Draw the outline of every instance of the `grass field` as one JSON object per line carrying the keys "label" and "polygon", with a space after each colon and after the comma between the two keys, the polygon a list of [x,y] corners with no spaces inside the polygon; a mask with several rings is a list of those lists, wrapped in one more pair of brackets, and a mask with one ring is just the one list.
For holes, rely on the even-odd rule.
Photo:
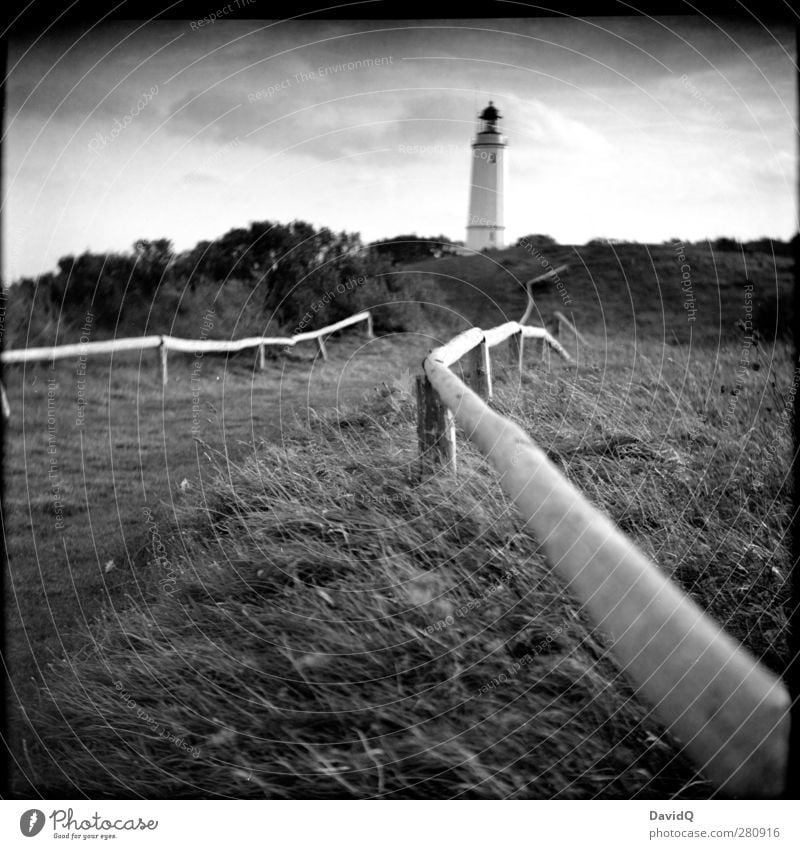
{"label": "grass field", "polygon": [[742,337],[735,324],[744,319],[749,305],[754,314],[767,302],[778,299],[785,320],[791,307],[792,261],[789,257],[714,251],[708,246],[684,246],[679,242],[667,245],[641,245],[637,244],[547,247],[540,249],[518,247],[475,257],[450,257],[418,263],[413,268],[434,280],[440,293],[467,323],[475,321],[486,328],[521,316],[526,304],[524,281],[566,263],[570,270],[560,276],[561,285],[542,284],[535,293],[536,308],[530,321],[541,324],[555,309],[564,312],[581,328],[603,338],[660,341],[666,345],[713,346]]}
{"label": "grass field", "polygon": [[[64,796],[481,797],[708,796],[712,792],[647,716],[606,656],[603,634],[593,633],[517,523],[485,465],[462,440],[460,477],[417,480],[412,378],[426,349],[471,322],[486,327],[520,315],[526,303],[519,282],[543,269],[539,258],[516,249],[496,257],[449,258],[417,267],[440,286],[439,336],[407,334],[371,342],[343,334],[329,364],[293,356],[254,376],[251,361],[202,361],[202,444],[192,439],[191,359],[170,366],[171,385],[162,393],[154,361],[113,366],[93,360],[85,426],[75,429],[74,364],[5,374],[14,416],[7,429],[5,526],[14,603],[10,661],[29,720],[16,726],[17,789]],[[568,258],[570,310],[557,290],[537,293],[539,310],[570,312],[595,347],[577,352],[576,365],[543,367],[530,350],[523,380],[501,375],[496,407],[522,424],[578,486],[717,619],[776,671],[785,663],[786,531],[790,502],[786,479],[791,430],[785,412],[796,378],[784,343],[747,344],[734,324],[747,315],[746,278],[754,283],[753,298],[787,287],[788,264],[750,257],[758,273],[735,255],[689,256],[697,318],[689,323],[672,248],[620,247],[548,252],[553,266]],[[56,454],[48,454],[48,377],[57,378]],[[49,473],[55,455],[63,493],[63,532],[57,529]],[[531,661],[502,685],[493,683],[521,656]]]}
{"label": "grass field", "polygon": [[[200,488],[212,457],[229,455],[239,458],[263,439],[279,445],[284,432],[304,420],[313,408],[328,409],[347,399],[354,400],[408,366],[413,343],[408,338],[384,337],[367,345],[361,330],[348,331],[329,343],[330,361],[320,360],[313,342],[268,361],[267,372],[253,372],[253,361],[246,355],[230,359],[206,354],[192,383],[194,362],[191,356],[172,355],[169,385],[163,390],[155,352],[88,360],[82,426],[75,425],[80,414],[77,364],[69,361],[7,368],[5,376],[12,416],[6,427],[4,528],[9,564],[7,580],[8,657],[12,682],[11,701],[29,707],[38,700],[38,686],[47,683],[53,658],[69,657],[85,641],[85,630],[106,603],[118,608],[143,597],[142,577],[154,536],[168,544],[175,534],[174,512],[185,498],[187,483]],[[18,731],[19,713],[11,709],[12,727]]]}

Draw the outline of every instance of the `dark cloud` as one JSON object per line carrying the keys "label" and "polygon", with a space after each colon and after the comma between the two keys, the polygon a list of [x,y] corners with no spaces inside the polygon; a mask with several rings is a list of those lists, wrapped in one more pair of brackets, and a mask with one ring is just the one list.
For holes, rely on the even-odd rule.
{"label": "dark cloud", "polygon": [[[794,156],[795,94],[792,33],[783,26],[769,32],[739,20],[716,24],[699,18],[424,22],[249,22],[230,18],[199,30],[186,21],[105,24],[85,34],[75,29],[52,32],[36,44],[12,43],[9,53],[6,165],[10,203],[33,233],[42,209],[69,209],[52,238],[54,256],[86,243],[78,209],[101,217],[105,237],[127,245],[140,233],[126,230],[161,213],[170,227],[171,192],[185,190],[178,223],[185,239],[208,233],[210,213],[222,228],[260,214],[253,187],[270,200],[270,216],[309,217],[325,203],[328,226],[368,230],[379,215],[386,233],[413,229],[419,212],[419,191],[437,185],[425,209],[452,216],[464,204],[475,116],[490,98],[500,107],[510,139],[510,195],[558,197],[566,184],[587,198],[577,209],[570,199],[552,211],[574,239],[581,228],[594,236],[596,213],[609,196],[641,198],[643,174],[680,193],[689,186],[694,218],[720,214],[713,198],[729,197],[731,163],[719,151],[733,151],[737,178],[747,182],[749,196],[771,198],[779,192],[786,156]],[[764,215],[752,228],[777,234],[794,225],[785,202],[763,203]],[[619,210],[620,221],[618,235],[639,238],[644,216]],[[95,155],[89,144],[135,112],[124,132]],[[670,232],[680,232],[665,201],[651,207],[652,220]],[[98,213],[97,194],[113,183],[115,204],[109,214]],[[29,263],[42,263],[40,244],[31,239]],[[148,177],[148,193],[138,192],[132,173]],[[155,85],[159,93],[141,110],[136,103]],[[363,198],[393,199],[373,207]]]}

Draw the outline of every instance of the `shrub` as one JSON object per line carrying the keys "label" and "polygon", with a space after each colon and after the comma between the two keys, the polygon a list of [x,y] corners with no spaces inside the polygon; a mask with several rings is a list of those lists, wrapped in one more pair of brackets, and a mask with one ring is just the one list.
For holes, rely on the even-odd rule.
{"label": "shrub", "polygon": [[57,271],[20,282],[8,290],[10,338],[21,338],[20,344],[60,344],[74,341],[88,311],[93,312],[93,339],[163,333],[197,338],[206,310],[213,308],[216,319],[211,338],[227,338],[264,333],[293,332],[293,328],[316,329],[353,313],[352,298],[338,296],[342,282],[366,278],[389,266],[387,261],[365,251],[357,234],[337,233],[299,221],[284,225],[267,221],[252,223],[249,228],[235,228],[213,242],[201,241],[195,247],[176,256],[168,239],[136,240],[131,253],[84,254],[60,258]]}
{"label": "shrub", "polygon": [[794,306],[791,294],[773,291],[769,293],[759,295],[755,302],[753,314],[753,327],[765,340],[772,341],[779,339],[788,340],[792,337],[794,322]]}
{"label": "shrub", "polygon": [[399,264],[415,262],[440,257],[445,254],[453,253],[455,245],[461,243],[454,243],[447,237],[441,234],[437,236],[425,237],[418,236],[414,233],[401,235],[388,239],[380,240],[370,243],[369,249],[376,256],[387,260],[392,264]]}
{"label": "shrub", "polygon": [[712,242],[713,248],[720,251],[737,251],[741,249],[741,243],[734,239],[727,237],[719,237]]}
{"label": "shrub", "polygon": [[547,247],[552,247],[558,244],[554,238],[548,235],[538,234],[531,234],[517,240],[516,246],[526,248],[534,247],[538,248]]}
{"label": "shrub", "polygon": [[355,291],[351,300],[353,312],[368,309],[373,313],[373,324],[375,331],[392,332],[425,330],[429,328],[431,307],[437,303],[435,285],[431,279],[424,275],[408,273],[395,274],[387,273],[370,279]]}

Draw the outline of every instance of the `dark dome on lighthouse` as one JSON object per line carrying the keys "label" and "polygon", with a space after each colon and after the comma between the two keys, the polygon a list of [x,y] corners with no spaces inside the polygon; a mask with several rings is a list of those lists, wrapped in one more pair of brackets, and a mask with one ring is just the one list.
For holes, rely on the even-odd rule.
{"label": "dark dome on lighthouse", "polygon": [[483,133],[498,133],[497,125],[497,121],[502,117],[499,112],[494,106],[492,100],[479,116],[479,120],[483,123],[479,131]]}
{"label": "dark dome on lighthouse", "polygon": [[480,119],[494,124],[501,116],[497,109],[494,106],[492,100],[480,115]]}

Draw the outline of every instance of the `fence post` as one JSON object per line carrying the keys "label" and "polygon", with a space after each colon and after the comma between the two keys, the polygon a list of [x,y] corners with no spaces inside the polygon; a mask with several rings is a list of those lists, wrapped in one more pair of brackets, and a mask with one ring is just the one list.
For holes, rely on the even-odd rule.
{"label": "fence post", "polygon": [[370,339],[374,338],[373,318],[370,312],[367,319],[367,338]]}
{"label": "fence post", "polygon": [[163,335],[159,345],[160,362],[162,381],[162,386],[166,386],[168,381],[168,350]]}
{"label": "fence post", "polygon": [[509,362],[512,367],[516,367],[521,377],[523,369],[524,353],[524,338],[521,331],[509,337]]}
{"label": "fence post", "polygon": [[2,414],[5,419],[9,419],[11,414],[10,406],[8,400],[4,385],[0,381],[0,395],[2,402]]}
{"label": "fence post", "polygon": [[587,347],[591,347],[590,343],[587,340],[578,330],[573,321],[568,318],[559,311],[554,314],[559,324],[559,329],[562,325],[567,328],[577,341]]}
{"label": "fence post", "polygon": [[326,348],[323,336],[321,335],[317,337],[317,339],[320,353],[323,359],[323,360],[327,361],[328,357]]}
{"label": "fence post", "polygon": [[491,372],[491,365],[489,347],[483,342],[474,348],[470,354],[471,362],[471,372],[469,380],[470,387],[484,400],[491,400],[493,394]]}
{"label": "fence post", "polygon": [[439,466],[450,468],[455,474],[456,464],[455,420],[448,408],[442,403],[426,375],[419,375],[416,380],[418,437],[422,475],[434,473]]}
{"label": "fence post", "polygon": [[259,345],[259,350],[258,354],[259,360],[259,370],[263,372],[266,368],[265,351],[265,346],[263,345]]}
{"label": "fence post", "polygon": [[[554,316],[545,322],[545,328],[555,340],[559,338],[560,324],[559,320]],[[546,366],[549,371],[551,363],[550,361],[551,352],[549,343],[543,338],[541,340],[541,360]]]}

